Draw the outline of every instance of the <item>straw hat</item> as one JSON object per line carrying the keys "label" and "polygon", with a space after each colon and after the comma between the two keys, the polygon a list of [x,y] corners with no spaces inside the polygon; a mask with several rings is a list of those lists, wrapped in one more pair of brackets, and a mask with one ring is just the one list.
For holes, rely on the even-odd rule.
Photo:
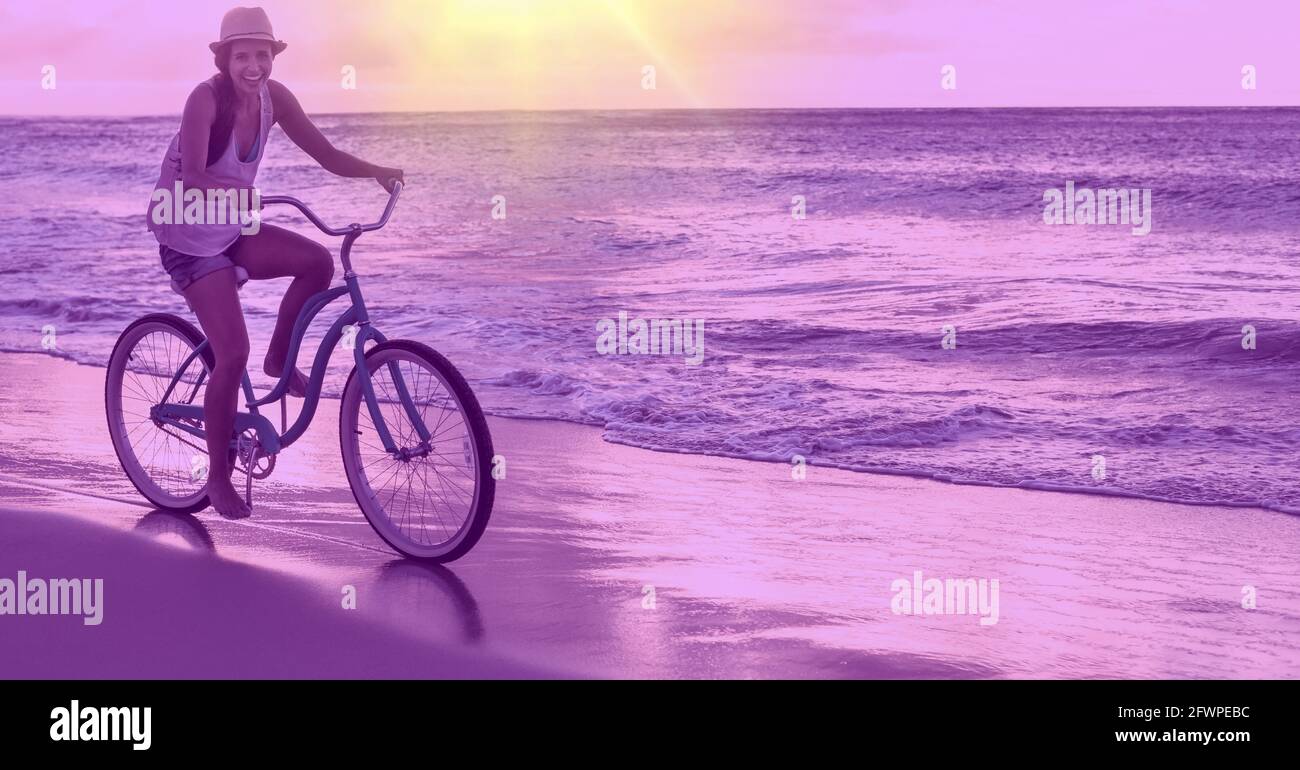
{"label": "straw hat", "polygon": [[241,39],[263,40],[271,43],[274,54],[278,55],[287,47],[287,43],[277,40],[273,34],[270,19],[261,7],[236,7],[227,12],[222,19],[219,40],[208,45],[215,54],[220,46]]}

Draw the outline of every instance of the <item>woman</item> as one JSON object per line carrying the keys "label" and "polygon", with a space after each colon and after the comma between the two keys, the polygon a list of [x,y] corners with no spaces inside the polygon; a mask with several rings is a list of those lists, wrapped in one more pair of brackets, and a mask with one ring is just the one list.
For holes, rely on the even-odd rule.
{"label": "woman", "polygon": [[[209,459],[207,492],[211,505],[226,518],[244,518],[252,513],[231,484],[231,459],[228,454],[240,382],[249,357],[249,342],[237,290],[246,279],[293,278],[280,305],[275,329],[262,368],[269,377],[281,377],[293,324],[306,299],[329,286],[333,276],[333,257],[324,246],[287,230],[262,223],[252,234],[235,219],[209,217],[214,222],[160,221],[152,207],[148,226],[158,239],[162,264],[193,309],[216,357],[203,402]],[[261,8],[234,8],[222,18],[220,40],[210,45],[219,73],[193,89],[185,105],[180,129],[167,150],[155,193],[174,190],[178,179],[186,191],[251,190],[272,124],[279,124],[287,136],[325,169],[342,177],[374,177],[387,191],[404,178],[401,170],[372,164],[334,148],[303,111],[293,94],[283,85],[270,79],[273,60],[287,45],[274,37],[269,19]],[[306,378],[296,367],[290,375],[289,393],[297,397],[305,396]]]}

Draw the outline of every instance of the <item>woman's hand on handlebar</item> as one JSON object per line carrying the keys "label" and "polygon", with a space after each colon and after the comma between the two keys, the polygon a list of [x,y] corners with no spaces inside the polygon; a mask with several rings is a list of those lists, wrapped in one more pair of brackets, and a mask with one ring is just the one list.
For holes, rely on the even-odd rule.
{"label": "woman's hand on handlebar", "polygon": [[405,186],[404,172],[401,169],[393,168],[380,167],[374,178],[387,192],[392,193],[396,182],[400,182]]}

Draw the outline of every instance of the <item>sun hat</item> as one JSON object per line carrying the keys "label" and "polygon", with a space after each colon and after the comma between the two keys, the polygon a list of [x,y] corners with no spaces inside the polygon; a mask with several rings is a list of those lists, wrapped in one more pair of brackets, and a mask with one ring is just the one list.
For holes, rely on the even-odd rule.
{"label": "sun hat", "polygon": [[277,40],[273,34],[271,22],[265,11],[260,7],[236,7],[228,11],[223,17],[220,29],[220,40],[210,43],[209,47],[215,54],[221,46],[236,40],[247,39],[269,41],[272,45],[273,53],[277,55],[287,47],[287,43]]}

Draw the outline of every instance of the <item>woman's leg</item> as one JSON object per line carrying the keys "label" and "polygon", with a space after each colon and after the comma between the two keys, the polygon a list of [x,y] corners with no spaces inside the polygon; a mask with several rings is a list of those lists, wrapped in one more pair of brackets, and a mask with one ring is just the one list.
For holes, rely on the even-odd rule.
{"label": "woman's leg", "polygon": [[228,457],[239,388],[249,355],[249,343],[232,266],[201,276],[186,288],[185,293],[209,342],[215,358],[215,365],[209,379],[204,398],[204,423],[209,456],[207,488],[210,504],[223,516],[229,518],[244,518],[252,513],[234,488],[230,480],[232,470]]}
{"label": "woman's leg", "polygon": [[[233,261],[247,270],[251,279],[267,279],[283,277],[294,277],[281,302],[275,327],[264,362],[264,373],[277,378],[282,374],[293,326],[299,312],[309,297],[328,288],[332,280],[334,270],[332,255],[323,245],[283,228],[262,224],[257,234],[241,237],[229,255]],[[296,367],[290,379],[290,394],[299,397],[305,396],[306,377]]]}

